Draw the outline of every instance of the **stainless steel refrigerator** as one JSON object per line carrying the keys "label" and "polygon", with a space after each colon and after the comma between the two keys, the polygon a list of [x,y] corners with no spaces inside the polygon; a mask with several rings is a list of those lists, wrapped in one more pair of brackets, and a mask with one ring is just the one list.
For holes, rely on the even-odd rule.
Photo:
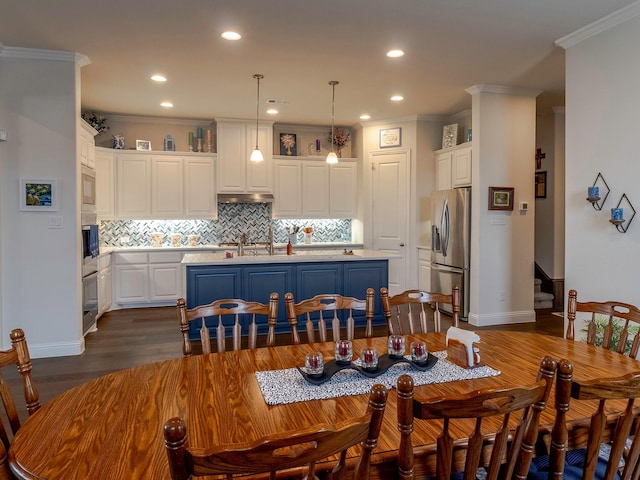
{"label": "stainless steel refrigerator", "polygon": [[[461,302],[460,316],[466,320],[469,313],[469,279],[470,257],[471,203],[471,188],[458,188],[450,190],[438,191],[432,193],[432,242],[431,265],[431,291],[449,294],[454,283],[460,286]],[[447,305],[443,305],[441,310],[450,313],[452,309]]]}

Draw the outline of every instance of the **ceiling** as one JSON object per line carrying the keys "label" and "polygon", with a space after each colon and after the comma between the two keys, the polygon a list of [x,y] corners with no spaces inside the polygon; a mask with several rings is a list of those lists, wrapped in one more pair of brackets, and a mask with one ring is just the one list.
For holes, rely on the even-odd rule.
{"label": "ceiling", "polygon": [[[112,0],[99,2],[83,0],[24,0],[3,2],[0,17],[0,42],[6,46],[79,52],[92,61],[82,69],[82,110],[112,114],[197,119],[224,117],[253,119],[256,114],[256,82],[251,75],[261,73],[260,119],[266,118],[266,109],[274,105],[280,113],[272,118],[276,123],[326,125],[331,123],[331,80],[339,80],[335,93],[335,123],[348,126],[358,123],[360,114],[369,113],[372,122],[412,115],[453,115],[471,107],[471,100],[465,89],[478,83],[536,88],[544,91],[538,99],[538,109],[564,105],[564,50],[554,46],[554,41],[633,2],[629,0],[190,0]],[[219,34],[232,29],[243,35],[239,42],[224,41]],[[393,48],[405,50],[405,57],[390,60],[384,53]],[[155,73],[163,73],[169,80],[161,85],[148,78]],[[405,100],[396,104],[388,99],[395,94],[402,94]],[[170,100],[175,106],[167,110],[158,104]]]}

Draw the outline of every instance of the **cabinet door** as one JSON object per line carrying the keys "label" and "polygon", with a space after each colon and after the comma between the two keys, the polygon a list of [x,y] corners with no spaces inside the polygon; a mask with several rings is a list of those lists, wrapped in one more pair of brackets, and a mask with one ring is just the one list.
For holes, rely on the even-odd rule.
{"label": "cabinet door", "polygon": [[258,128],[258,145],[265,159],[261,162],[250,162],[250,154],[255,149],[256,135],[256,125],[248,125],[246,139],[247,145],[245,155],[237,160],[239,161],[243,160],[247,162],[246,171],[246,182],[245,186],[247,193],[271,193],[273,190],[273,183],[272,174],[273,166],[272,153],[273,137],[271,125],[267,126],[260,125]]}
{"label": "cabinet door", "polygon": [[[247,156],[247,146],[246,127],[244,123],[222,122],[218,122],[217,129],[217,178],[218,192],[244,192],[246,188],[246,167],[249,160]],[[272,148],[270,144],[267,148]]]}
{"label": "cabinet door", "polygon": [[145,219],[151,217],[151,192],[150,165],[151,159],[149,155],[129,154],[117,154],[116,161],[116,181],[117,195],[116,214],[117,218]]}
{"label": "cabinet door", "polygon": [[180,157],[166,156],[158,157],[151,157],[151,189],[152,197],[151,204],[152,216],[156,218],[170,219],[181,218],[183,214],[183,159]]}
{"label": "cabinet door", "polygon": [[452,162],[452,152],[446,152],[444,153],[438,154],[436,158],[437,178],[436,190],[447,190],[452,188],[451,174]]}
{"label": "cabinet door", "polygon": [[302,183],[301,166],[300,161],[290,160],[279,160],[274,162],[274,173],[275,175],[274,188],[273,218],[301,218],[301,211],[302,199],[301,197],[302,191],[301,181]]}
{"label": "cabinet door", "polygon": [[329,165],[323,161],[310,161],[302,163],[302,214],[305,218],[309,217],[322,218],[328,218],[329,214]]}
{"label": "cabinet door", "polygon": [[98,220],[110,220],[114,218],[115,208],[115,154],[111,151],[105,151],[99,148],[96,152],[95,162],[96,178],[96,211]]}
{"label": "cabinet door", "polygon": [[472,147],[467,147],[453,152],[452,169],[452,183],[454,187],[471,186],[472,180]]}
{"label": "cabinet door", "polygon": [[115,302],[120,304],[135,303],[143,303],[148,301],[148,265],[133,264],[129,265],[115,265]]}
{"label": "cabinet door", "polygon": [[341,294],[343,291],[343,267],[342,263],[325,262],[313,264],[298,264],[296,274],[296,296],[294,299],[296,302],[313,297],[318,294]]}
{"label": "cabinet door", "polygon": [[[388,287],[388,261],[384,260],[362,262],[364,261],[345,262],[344,267],[344,295],[362,299],[366,299],[366,290],[373,287],[375,295],[374,325],[384,325],[386,322],[383,315],[381,302],[379,293],[381,287]],[[366,325],[364,313],[354,316],[357,326]]]}
{"label": "cabinet door", "polygon": [[149,264],[149,301],[174,301],[182,296],[182,285],[181,264]]}
{"label": "cabinet door", "polygon": [[[293,292],[294,269],[294,265],[274,264],[273,265],[247,266],[243,267],[243,283],[242,287],[244,299],[268,304],[271,293],[275,292],[279,295],[277,332],[290,332],[289,328],[284,303],[284,295],[288,292]],[[259,327],[259,334],[267,332],[266,324]]]}
{"label": "cabinet door", "polygon": [[112,271],[112,267],[108,267],[104,273],[104,284],[103,299],[103,303],[104,313],[110,310],[112,305],[113,297]]}
{"label": "cabinet door", "polygon": [[330,166],[329,188],[330,210],[330,218],[357,218],[358,179],[357,174],[357,163],[349,162],[341,162]]}
{"label": "cabinet door", "polygon": [[215,185],[214,168],[215,167],[213,158],[186,158],[184,166],[185,188],[185,213],[186,217],[199,218],[217,218],[217,209]]}

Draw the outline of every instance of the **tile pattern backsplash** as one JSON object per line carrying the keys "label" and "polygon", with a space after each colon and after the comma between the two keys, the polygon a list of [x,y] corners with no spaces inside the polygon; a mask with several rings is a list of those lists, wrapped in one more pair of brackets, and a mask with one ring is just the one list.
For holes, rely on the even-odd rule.
{"label": "tile pattern backsplash", "polygon": [[287,243],[289,228],[299,227],[298,240],[302,244],[302,227],[313,227],[313,242],[351,242],[351,219],[275,220],[271,219],[270,204],[222,204],[218,204],[219,220],[121,220],[100,222],[100,243],[104,246],[151,246],[151,233],[165,233],[165,245],[169,245],[169,236],[174,233],[183,235],[182,244],[187,246],[187,235],[195,234],[199,236],[198,245],[214,245],[220,243],[237,242],[242,232],[246,233],[248,242],[267,242],[269,223],[273,225],[274,243]]}

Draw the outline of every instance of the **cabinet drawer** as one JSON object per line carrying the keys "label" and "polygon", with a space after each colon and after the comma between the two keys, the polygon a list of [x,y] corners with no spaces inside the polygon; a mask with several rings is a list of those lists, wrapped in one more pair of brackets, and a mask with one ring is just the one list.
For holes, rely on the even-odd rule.
{"label": "cabinet drawer", "polygon": [[112,255],[108,254],[107,255],[103,255],[98,257],[98,270],[103,270],[107,268],[111,265],[111,256]]}
{"label": "cabinet drawer", "polygon": [[176,251],[178,252],[151,252],[147,255],[149,255],[149,264],[164,263],[180,263],[182,259],[182,252]]}
{"label": "cabinet drawer", "polygon": [[147,264],[148,260],[146,252],[132,252],[130,253],[119,253],[115,254],[115,264],[121,265],[132,264]]}

